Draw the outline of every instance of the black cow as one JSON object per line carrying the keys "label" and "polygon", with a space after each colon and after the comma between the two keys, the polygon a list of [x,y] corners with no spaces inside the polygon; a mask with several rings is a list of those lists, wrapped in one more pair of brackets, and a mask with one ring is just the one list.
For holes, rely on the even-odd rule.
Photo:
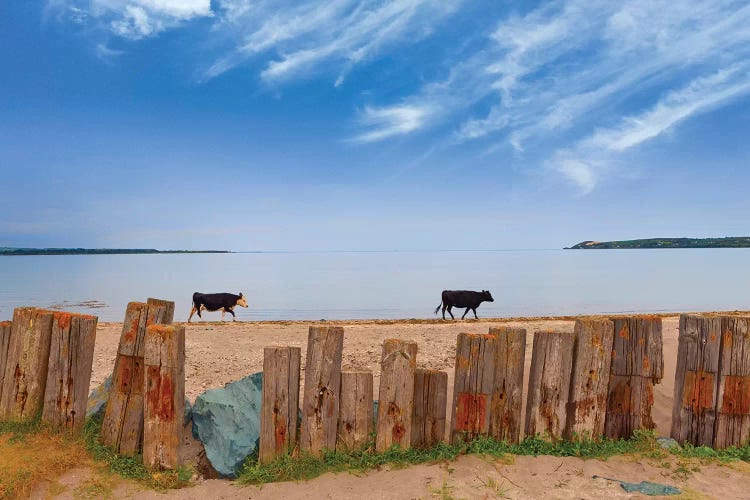
{"label": "black cow", "polygon": [[444,290],[442,293],[441,302],[435,310],[435,314],[442,308],[442,316],[444,321],[446,308],[453,319],[455,319],[451,311],[452,307],[467,308],[461,318],[462,320],[471,308],[473,312],[477,320],[476,308],[484,301],[495,302],[489,291],[483,290],[481,292],[462,290]]}
{"label": "black cow", "polygon": [[228,293],[218,293],[206,294],[195,292],[193,295],[193,305],[188,320],[188,324],[196,311],[198,316],[202,318],[201,314],[201,310],[214,311],[221,310],[223,322],[224,318],[224,314],[227,312],[231,313],[233,317],[233,321],[237,321],[233,309],[235,306],[248,307],[246,299],[241,292],[239,295]]}

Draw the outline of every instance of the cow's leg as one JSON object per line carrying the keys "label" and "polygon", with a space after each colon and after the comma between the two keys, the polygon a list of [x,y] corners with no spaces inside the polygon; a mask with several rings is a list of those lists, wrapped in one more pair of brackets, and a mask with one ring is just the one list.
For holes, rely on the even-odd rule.
{"label": "cow's leg", "polygon": [[233,308],[229,307],[231,308],[225,308],[226,311],[230,313],[233,317],[233,321],[236,321],[236,317],[234,311],[233,313]]}
{"label": "cow's leg", "polygon": [[224,322],[225,309],[222,308],[221,311],[221,321]]}
{"label": "cow's leg", "polygon": [[452,313],[452,307],[454,306],[450,305],[452,306],[448,306],[448,311],[452,319],[455,320],[455,318],[453,314]]}
{"label": "cow's leg", "polygon": [[193,315],[196,311],[196,307],[194,306],[192,306],[187,322],[190,323],[191,319]]}
{"label": "cow's leg", "polygon": [[442,309],[442,319],[445,320],[445,313],[448,306],[446,305],[448,304],[443,304]]}
{"label": "cow's leg", "polygon": [[470,307],[467,307],[461,318],[463,320],[470,309]]}
{"label": "cow's leg", "polygon": [[476,319],[478,319],[476,312],[476,308],[472,308],[475,318]]}

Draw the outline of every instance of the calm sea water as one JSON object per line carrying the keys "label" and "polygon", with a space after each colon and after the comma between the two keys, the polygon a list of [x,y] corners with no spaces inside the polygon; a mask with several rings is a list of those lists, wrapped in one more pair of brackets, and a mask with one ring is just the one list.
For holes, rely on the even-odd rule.
{"label": "calm sea water", "polygon": [[[249,309],[237,308],[237,320],[308,319],[433,318],[443,289],[489,289],[496,301],[482,304],[478,310],[479,317],[504,316],[750,309],[750,249],[683,249],[675,250],[566,251],[560,250],[400,252],[264,253],[0,257],[0,320],[11,319],[13,307],[63,305],[65,310],[97,314],[101,321],[122,321],[127,302],[156,297],[176,302],[176,320],[186,320],[193,292],[242,292],[248,296]],[[98,301],[107,305],[96,310],[79,305],[86,301]],[[206,313],[203,318],[218,320],[220,313]]]}

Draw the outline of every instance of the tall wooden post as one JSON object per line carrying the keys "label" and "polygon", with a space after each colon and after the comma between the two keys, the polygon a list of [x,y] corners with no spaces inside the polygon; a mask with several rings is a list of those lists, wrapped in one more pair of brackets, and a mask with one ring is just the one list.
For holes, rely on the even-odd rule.
{"label": "tall wooden post", "polygon": [[526,346],[526,330],[522,328],[503,326],[489,328],[489,334],[497,338],[497,345],[495,363],[495,380],[491,403],[490,420],[490,434],[495,440],[511,443],[518,443],[520,439],[523,389],[523,381]]}
{"label": "tall wooden post", "polygon": [[145,390],[143,451],[143,463],[153,470],[173,469],[180,465],[179,451],[184,423],[185,381],[185,332],[183,326],[154,324],[147,327],[144,344]]}
{"label": "tall wooden post", "polygon": [[453,400],[451,414],[452,427],[451,442],[462,440],[469,441],[479,435],[488,435],[490,428],[490,413],[491,401],[494,390],[497,339],[494,335],[460,333],[457,338],[457,343]]}
{"label": "tall wooden post", "polygon": [[340,400],[340,378],[344,331],[343,327],[327,326],[310,326],[309,331],[306,358],[304,393],[300,442],[300,449],[319,456],[326,449],[335,450]]}
{"label": "tall wooden post", "polygon": [[411,429],[414,400],[414,379],[416,367],[417,343],[396,339],[386,339],[383,345],[377,424],[376,449],[379,453],[387,450],[393,445],[397,445],[404,449],[410,448],[411,443]]}
{"label": "tall wooden post", "polygon": [[575,439],[599,439],[604,435],[607,405],[614,327],[612,321],[605,319],[578,319],[575,324],[574,334],[575,338],[570,396],[567,410],[565,438],[570,440]]}
{"label": "tall wooden post", "polygon": [[534,336],[531,366],[530,370],[525,432],[527,436],[533,436],[537,434],[552,440],[562,439],[567,419],[566,409],[569,396],[574,342],[573,334],[567,332],[547,331],[537,331]]}
{"label": "tall wooden post", "polygon": [[613,317],[614,331],[605,431],[605,436],[612,439],[631,438],[635,429],[653,429],[655,425],[652,418],[651,411],[653,404],[653,386],[661,381],[663,374],[662,332],[662,319],[655,316]]}
{"label": "tall wooden post", "polygon": [[53,312],[34,308],[16,308],[14,312],[8,347],[0,408],[0,420],[24,420],[36,418],[41,413],[44,402],[44,394],[46,385],[52,328]]}
{"label": "tall wooden post", "polygon": [[93,358],[98,318],[94,316],[62,312],[55,312],[53,316],[50,351],[48,363],[48,373],[42,415],[42,420],[56,427],[63,428],[73,433],[80,433],[84,424],[90,379],[91,379]]}
{"label": "tall wooden post", "polygon": [[414,405],[412,423],[412,436],[411,445],[415,448],[429,448],[445,440],[445,436],[447,401],[447,386],[448,374],[443,371],[417,368],[415,372],[414,387]]}
{"label": "tall wooden post", "polygon": [[0,322],[0,401],[2,401],[2,393],[8,356],[9,345],[12,326],[12,322],[8,321]]}
{"label": "tall wooden post", "polygon": [[154,298],[148,298],[146,303],[149,305],[159,306],[163,306],[165,309],[161,324],[165,324],[168,325],[173,323],[174,317],[175,303],[172,301]]}
{"label": "tall wooden post", "polygon": [[722,344],[720,357],[719,380],[717,398],[717,410],[713,448],[721,449],[731,446],[742,447],[750,444],[750,317],[727,317],[721,317]]}
{"label": "tall wooden post", "polygon": [[365,446],[373,429],[373,373],[369,370],[341,371],[341,399],[338,426],[338,433],[337,450],[354,451],[361,449]]}
{"label": "tall wooden post", "polygon": [[134,455],[140,452],[142,444],[144,413],[144,339],[147,326],[162,323],[165,310],[163,306],[152,306],[138,302],[130,302],[127,307],[114,370],[111,390],[102,424],[101,439],[103,443],[113,448],[116,452],[126,455]]}
{"label": "tall wooden post", "polygon": [[290,453],[296,444],[297,440],[297,422],[299,407],[299,394],[301,349],[297,347],[264,347],[263,377],[263,398],[261,408],[259,461],[263,464],[273,461],[277,456]]}

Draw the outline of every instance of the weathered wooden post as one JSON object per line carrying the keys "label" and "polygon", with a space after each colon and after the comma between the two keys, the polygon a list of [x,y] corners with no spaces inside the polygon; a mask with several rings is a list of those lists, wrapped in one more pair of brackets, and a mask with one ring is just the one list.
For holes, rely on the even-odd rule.
{"label": "weathered wooden post", "polygon": [[94,316],[55,311],[53,315],[50,352],[48,360],[48,371],[42,415],[42,420],[50,424],[54,427],[63,428],[73,433],[80,433],[84,425],[90,378],[91,380],[93,358],[98,318]]}
{"label": "weathered wooden post", "polygon": [[0,322],[0,401],[2,401],[2,393],[8,356],[8,351],[12,326],[12,322],[8,321]]}
{"label": "weathered wooden post", "polygon": [[147,326],[162,323],[165,310],[163,306],[150,306],[145,303],[133,302],[128,303],[113,374],[111,393],[108,400],[102,425],[101,438],[102,442],[121,454],[132,455],[139,453],[142,445],[144,414],[144,339]]}
{"label": "weathered wooden post", "polygon": [[567,409],[565,438],[570,440],[575,439],[599,439],[604,435],[607,406],[614,327],[613,322],[607,319],[580,319],[575,322],[574,335],[575,337],[570,395]]}
{"label": "weathered wooden post", "polygon": [[344,329],[336,326],[310,326],[309,331],[306,358],[304,393],[300,442],[301,450],[317,455],[321,454],[324,449],[335,450],[337,426],[340,402],[340,382]]}
{"label": "weathered wooden post", "polygon": [[373,373],[369,370],[341,371],[341,398],[338,425],[338,434],[337,449],[345,451],[355,451],[364,447],[373,429]]}
{"label": "weathered wooden post", "polygon": [[173,469],[180,465],[179,451],[184,423],[185,381],[185,332],[183,326],[154,324],[147,326],[144,340],[145,394],[143,443],[143,460],[145,465],[153,470]]}
{"label": "weathered wooden post", "polygon": [[445,440],[445,436],[447,401],[447,386],[448,374],[443,371],[417,368],[415,372],[414,385],[414,403],[412,423],[412,435],[411,446],[417,448],[429,448]]}
{"label": "weathered wooden post", "polygon": [[574,337],[572,333],[553,331],[535,331],[529,379],[525,432],[528,437],[539,434],[544,438],[558,440],[563,437],[567,419],[566,409],[570,391]]}
{"label": "weathered wooden post", "polygon": [[523,389],[523,381],[526,346],[526,329],[515,327],[502,326],[489,328],[489,334],[497,338],[494,390],[492,394],[490,416],[490,436],[499,441],[505,441],[509,443],[518,443],[520,439]]}
{"label": "weathered wooden post", "polygon": [[261,427],[259,457],[260,463],[265,464],[270,462],[280,455],[291,453],[297,441],[297,422],[299,407],[299,394],[301,349],[297,347],[279,347],[264,347],[263,380],[263,397],[261,409]]}
{"label": "weathered wooden post", "polygon": [[489,435],[491,401],[494,390],[494,385],[496,366],[496,351],[498,339],[494,335],[460,333],[457,338],[457,343],[453,397],[451,415],[452,428],[451,437],[451,442],[462,440],[469,441],[480,435]]}
{"label": "weathered wooden post", "polygon": [[386,339],[383,345],[377,424],[376,449],[379,453],[387,450],[393,445],[397,445],[404,449],[411,447],[411,429],[414,400],[414,379],[416,367],[417,343],[396,339]]}
{"label": "weathered wooden post", "polygon": [[605,431],[605,436],[612,439],[631,438],[635,429],[653,429],[655,425],[652,418],[651,411],[653,404],[653,386],[661,381],[663,374],[662,332],[662,319],[655,316],[635,316],[627,317],[613,318],[614,332]]}
{"label": "weathered wooden post", "polygon": [[731,317],[727,316],[721,318],[722,343],[720,356],[719,379],[717,398],[717,411],[715,427],[714,448],[721,449],[731,446],[741,447],[746,446],[750,443],[750,317]]}
{"label": "weathered wooden post", "polygon": [[164,315],[162,319],[161,324],[172,324],[174,319],[175,302],[171,301],[154,298],[148,298],[146,303],[149,305],[159,306],[163,306],[165,309]]}
{"label": "weathered wooden post", "polygon": [[14,312],[8,346],[0,409],[0,420],[24,420],[36,418],[42,412],[47,376],[53,316],[53,312],[34,308],[16,308]]}

